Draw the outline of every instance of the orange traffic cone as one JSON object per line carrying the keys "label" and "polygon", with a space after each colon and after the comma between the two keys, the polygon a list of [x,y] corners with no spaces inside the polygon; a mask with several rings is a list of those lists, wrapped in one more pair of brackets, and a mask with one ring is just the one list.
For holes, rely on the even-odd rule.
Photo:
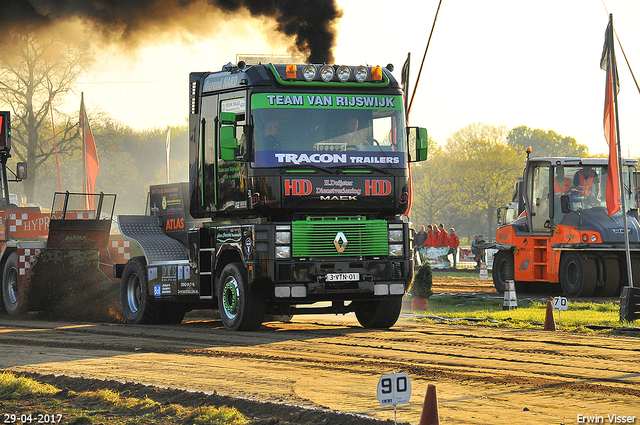
{"label": "orange traffic cone", "polygon": [[419,425],[439,425],[438,410],[436,393],[436,389],[435,385],[429,384],[427,390],[424,403],[423,409],[420,420]]}
{"label": "orange traffic cone", "polygon": [[555,319],[554,318],[552,305],[551,301],[548,301],[547,304],[546,310],[546,314],[544,326],[544,330],[555,331],[556,331]]}

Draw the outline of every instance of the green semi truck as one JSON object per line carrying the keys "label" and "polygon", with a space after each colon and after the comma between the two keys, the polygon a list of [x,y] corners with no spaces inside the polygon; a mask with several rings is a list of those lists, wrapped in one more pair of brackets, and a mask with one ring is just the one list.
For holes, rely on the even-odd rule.
{"label": "green semi truck", "polygon": [[188,310],[199,308],[218,309],[224,326],[230,330],[256,330],[269,315],[290,317],[299,314],[344,314],[354,312],[362,327],[387,328],[396,324],[402,305],[402,298],[413,277],[412,223],[407,219],[411,198],[409,163],[427,159],[427,134],[424,128],[406,126],[402,87],[391,74],[392,67],[309,64],[264,64],[248,66],[241,62],[224,66],[221,71],[191,73],[189,87],[189,182],[151,186],[147,216],[118,216],[121,233],[138,245],[143,254],[115,267],[121,279],[121,304],[126,321],[132,323],[180,323]]}

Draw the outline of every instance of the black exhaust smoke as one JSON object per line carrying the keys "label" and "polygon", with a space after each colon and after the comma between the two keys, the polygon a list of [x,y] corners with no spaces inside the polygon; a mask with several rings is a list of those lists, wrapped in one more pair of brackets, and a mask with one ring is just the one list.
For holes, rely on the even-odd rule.
{"label": "black exhaust smoke", "polygon": [[[220,13],[219,20],[243,10],[249,11],[252,16],[275,19],[278,31],[293,39],[296,49],[314,63],[334,63],[333,50],[336,40],[336,24],[343,14],[334,0],[3,0],[2,11],[0,15],[0,26],[5,30],[20,32],[32,31],[36,32],[70,19],[79,19],[92,26],[110,42],[121,42],[133,45],[139,45],[138,37],[143,37],[149,29],[176,28],[201,36],[214,37],[214,29],[202,30],[206,25],[192,25],[193,21],[201,16],[202,9]],[[203,34],[208,30],[212,34]]]}

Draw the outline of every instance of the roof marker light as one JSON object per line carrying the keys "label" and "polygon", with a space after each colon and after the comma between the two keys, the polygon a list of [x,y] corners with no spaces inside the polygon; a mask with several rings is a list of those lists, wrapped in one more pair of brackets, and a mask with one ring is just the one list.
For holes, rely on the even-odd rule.
{"label": "roof marker light", "polygon": [[296,79],[297,77],[297,66],[294,64],[290,64],[286,66],[286,78],[289,79]]}
{"label": "roof marker light", "polygon": [[345,66],[340,66],[337,71],[337,75],[338,79],[342,82],[344,82],[348,81],[351,75],[351,70],[349,67]]}
{"label": "roof marker light", "polygon": [[360,82],[361,83],[365,81],[368,76],[368,72],[366,67],[362,66],[360,66],[355,70],[355,74],[356,81]]}
{"label": "roof marker light", "polygon": [[332,80],[335,72],[333,67],[329,65],[324,65],[326,66],[323,66],[320,72],[320,75],[323,80],[323,81],[328,82]]}
{"label": "roof marker light", "polygon": [[303,69],[302,74],[306,81],[312,81],[316,76],[317,71],[314,65],[306,65]]}
{"label": "roof marker light", "polygon": [[382,81],[382,70],[380,66],[375,66],[371,68],[371,80],[374,81]]}

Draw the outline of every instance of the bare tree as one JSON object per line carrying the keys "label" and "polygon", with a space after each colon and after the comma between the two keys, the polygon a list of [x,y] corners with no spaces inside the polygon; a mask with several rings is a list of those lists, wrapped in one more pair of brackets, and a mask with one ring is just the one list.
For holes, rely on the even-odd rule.
{"label": "bare tree", "polygon": [[55,156],[54,141],[54,132],[52,128],[51,108],[53,108],[55,121],[55,138],[58,155],[69,155],[81,148],[79,137],[78,116],[66,115],[58,109],[78,78],[88,67],[92,59],[87,46],[74,46],[66,44],[52,35],[37,35],[33,32],[24,34],[10,34],[10,50],[3,50],[0,54],[0,99],[12,109],[12,129],[13,155],[18,160],[27,162],[29,169],[29,179],[25,182],[24,193],[28,202],[33,202],[34,189],[38,176],[38,169]]}

